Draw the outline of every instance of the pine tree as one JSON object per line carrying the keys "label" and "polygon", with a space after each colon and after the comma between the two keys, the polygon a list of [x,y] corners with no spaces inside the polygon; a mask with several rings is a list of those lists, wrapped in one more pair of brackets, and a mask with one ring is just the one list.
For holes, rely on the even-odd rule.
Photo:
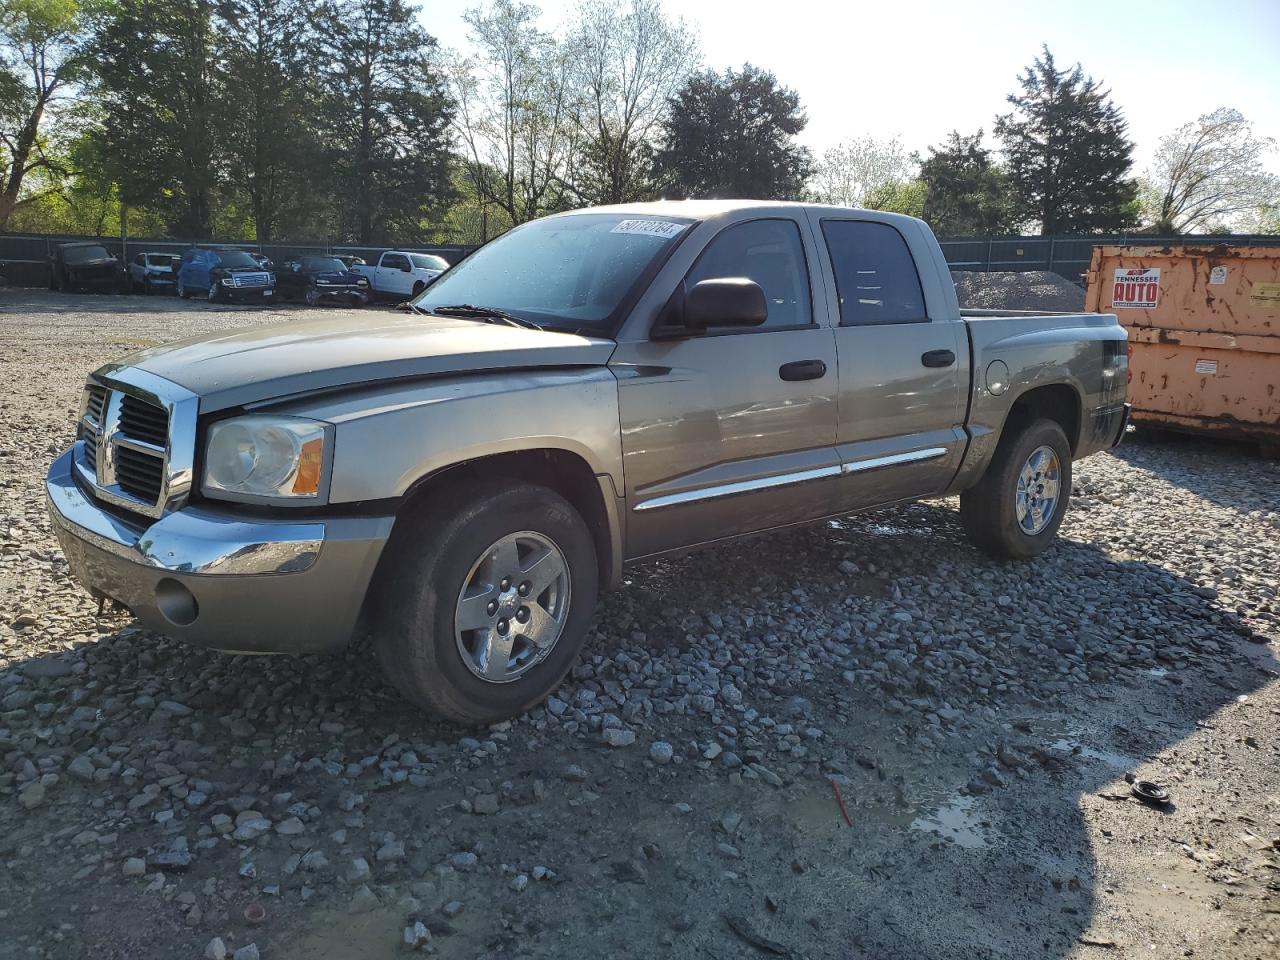
{"label": "pine tree", "polygon": [[793,141],[808,122],[795,92],[779,85],[773,74],[747,64],[739,71],[705,71],[694,75],[672,101],[654,166],[659,181],[673,196],[784,200],[800,198],[813,165],[808,149]]}
{"label": "pine tree", "polygon": [[173,231],[182,238],[203,239],[213,235],[213,197],[221,155],[222,77],[217,60],[218,39],[211,5],[203,0],[121,0],[105,8],[91,49],[105,118],[100,134],[103,151],[119,184],[121,200],[130,205],[154,205],[164,210]]}
{"label": "pine tree", "polygon": [[1107,231],[1121,229],[1134,221],[1137,212],[1135,183],[1127,176],[1132,165],[1132,144],[1126,136],[1127,124],[1107,92],[1078,65],[1059,71],[1047,46],[1020,78],[1021,91],[1007,97],[1014,111],[997,118],[995,130],[1001,141],[1015,191],[1018,219],[1039,222],[1042,234]]}
{"label": "pine tree", "polygon": [[1006,172],[994,163],[990,151],[982,145],[983,131],[979,130],[969,137],[953,131],[941,147],[929,147],[929,157],[921,161],[919,175],[926,188],[922,215],[937,234],[949,236],[988,236],[1016,229],[1010,181]]}
{"label": "pine tree", "polygon": [[298,225],[307,210],[320,147],[309,119],[315,108],[315,93],[310,79],[317,72],[316,50],[308,29],[309,0],[221,0],[218,10],[224,95],[232,108],[225,112],[223,133],[231,190],[247,197],[258,241],[271,241],[282,229]]}
{"label": "pine tree", "polygon": [[338,233],[366,244],[392,240],[411,242],[420,238],[434,206],[453,197],[448,129],[454,112],[432,59],[437,42],[418,25],[417,10],[401,0],[332,0],[321,11],[319,29],[326,65],[322,78],[325,86],[321,127],[332,149],[332,187],[338,208]]}

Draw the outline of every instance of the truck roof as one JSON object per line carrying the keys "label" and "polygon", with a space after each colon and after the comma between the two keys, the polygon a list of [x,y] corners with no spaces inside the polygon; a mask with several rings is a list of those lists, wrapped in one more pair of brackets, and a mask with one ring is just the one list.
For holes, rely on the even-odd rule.
{"label": "truck roof", "polygon": [[603,213],[677,217],[699,220],[749,210],[807,209],[843,215],[855,213],[886,222],[917,219],[904,215],[882,211],[806,202],[740,199],[701,199],[697,200],[664,200],[591,207],[566,212],[560,216]]}

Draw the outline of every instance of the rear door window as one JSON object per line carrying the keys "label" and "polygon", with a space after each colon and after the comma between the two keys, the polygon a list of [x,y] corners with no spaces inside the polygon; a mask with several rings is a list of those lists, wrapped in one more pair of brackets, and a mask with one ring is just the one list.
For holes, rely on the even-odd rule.
{"label": "rear door window", "polygon": [[717,234],[703,252],[686,278],[686,287],[690,288],[701,280],[745,277],[755,282],[763,289],[768,308],[767,320],[759,329],[809,326],[813,323],[808,273],[801,236],[796,222],[786,219],[764,219],[733,225]]}
{"label": "rear door window", "polygon": [[887,224],[868,221],[823,220],[822,227],[836,282],[842,326],[869,324],[927,322],[923,293],[914,260],[904,239],[897,229]]}

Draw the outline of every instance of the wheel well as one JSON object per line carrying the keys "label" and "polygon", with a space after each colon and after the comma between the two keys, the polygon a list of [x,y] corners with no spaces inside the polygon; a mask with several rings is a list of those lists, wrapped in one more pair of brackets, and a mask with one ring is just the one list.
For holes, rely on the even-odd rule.
{"label": "wheel well", "polygon": [[1075,389],[1065,384],[1053,384],[1032,389],[1018,397],[1010,411],[1005,425],[1028,423],[1041,418],[1051,419],[1059,423],[1067,437],[1072,453],[1076,451],[1080,437],[1081,401]]}
{"label": "wheel well", "polygon": [[556,449],[540,449],[498,454],[452,465],[420,479],[409,490],[397,510],[398,515],[412,508],[421,499],[439,491],[442,486],[468,482],[481,478],[501,477],[543,485],[557,492],[578,510],[590,529],[596,548],[601,591],[606,590],[613,578],[613,549],[609,518],[595,474],[585,460],[573,453]]}

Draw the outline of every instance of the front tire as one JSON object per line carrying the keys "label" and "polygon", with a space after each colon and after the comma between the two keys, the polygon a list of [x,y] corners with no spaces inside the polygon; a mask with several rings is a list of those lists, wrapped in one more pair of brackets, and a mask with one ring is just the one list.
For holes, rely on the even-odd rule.
{"label": "front tire", "polygon": [[211,281],[207,296],[208,302],[216,304],[222,299],[221,296],[220,284],[215,281]]}
{"label": "front tire", "polygon": [[584,520],[564,498],[544,486],[496,480],[452,487],[398,521],[380,570],[373,611],[375,655],[386,678],[410,701],[445,718],[467,724],[487,724],[518,716],[549,696],[576,660],[594,611],[598,588],[598,568],[593,538]]}
{"label": "front tire", "polygon": [[189,295],[181,276],[179,276],[176,281],[176,294],[179,299],[187,299]]}
{"label": "front tire", "polygon": [[1054,420],[1039,419],[1021,426],[1008,424],[985,475],[975,486],[961,494],[961,522],[967,537],[974,546],[996,558],[1025,560],[1034,558],[1048,548],[1060,526],[1070,497],[1072,469],[1070,445],[1061,426]]}
{"label": "front tire", "polygon": [[313,286],[309,286],[305,291],[304,296],[304,300],[307,306],[314,307],[318,305],[320,301],[320,295],[318,289]]}

